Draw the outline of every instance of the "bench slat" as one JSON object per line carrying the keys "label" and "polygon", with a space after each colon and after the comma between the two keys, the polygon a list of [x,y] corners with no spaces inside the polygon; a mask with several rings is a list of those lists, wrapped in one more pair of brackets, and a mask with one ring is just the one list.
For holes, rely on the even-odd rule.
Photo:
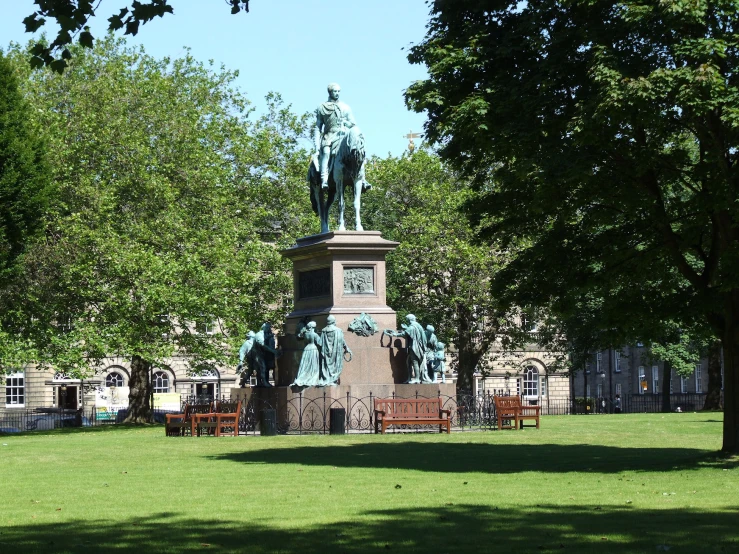
{"label": "bench slat", "polygon": [[378,432],[378,423],[381,423],[381,431],[384,435],[386,428],[390,425],[437,424],[441,426],[445,426],[450,434],[451,411],[443,410],[441,398],[431,399],[377,399],[375,401],[375,431]]}

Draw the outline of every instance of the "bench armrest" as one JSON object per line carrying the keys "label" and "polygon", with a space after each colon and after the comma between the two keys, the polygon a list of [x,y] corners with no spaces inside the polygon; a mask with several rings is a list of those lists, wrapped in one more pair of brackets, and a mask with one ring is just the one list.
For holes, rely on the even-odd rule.
{"label": "bench armrest", "polygon": [[181,414],[165,414],[166,422],[168,423],[172,422],[173,419],[184,420],[185,418],[185,414],[183,413]]}
{"label": "bench armrest", "polygon": [[387,413],[383,410],[374,410],[375,416],[380,415],[385,416],[386,414]]}
{"label": "bench armrest", "polygon": [[451,416],[451,410],[447,409],[441,409],[440,411],[440,415],[446,413],[450,418]]}

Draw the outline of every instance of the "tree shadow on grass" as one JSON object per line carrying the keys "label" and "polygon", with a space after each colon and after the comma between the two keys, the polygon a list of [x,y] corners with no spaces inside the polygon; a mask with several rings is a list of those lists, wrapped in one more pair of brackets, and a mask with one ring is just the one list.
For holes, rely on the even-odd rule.
{"label": "tree shadow on grass", "polygon": [[84,520],[11,526],[0,530],[0,551],[18,553],[167,552],[373,552],[389,550],[395,552],[598,552],[602,554],[626,552],[652,552],[668,549],[677,553],[736,552],[739,547],[738,508],[710,512],[687,509],[640,509],[632,507],[565,505],[540,505],[529,508],[499,508],[476,505],[445,505],[440,501],[430,499],[426,505],[411,509],[390,509],[364,512],[343,520],[305,527],[290,526],[290,514],[284,514],[283,526],[271,526],[258,518],[250,521],[223,520],[217,517],[197,518],[177,513],[164,513],[123,520]]}
{"label": "tree shadow on grass", "polygon": [[320,446],[293,446],[286,448],[271,448],[219,454],[210,458],[240,463],[294,464],[339,467],[401,469],[424,471],[458,473],[475,472],[504,474],[533,471],[549,473],[580,472],[615,473],[626,471],[676,471],[711,466],[730,469],[739,465],[736,459],[726,459],[716,453],[687,448],[631,448],[580,444],[572,445],[545,444],[539,445],[513,445],[466,443],[434,443],[406,441],[401,443],[372,443]]}

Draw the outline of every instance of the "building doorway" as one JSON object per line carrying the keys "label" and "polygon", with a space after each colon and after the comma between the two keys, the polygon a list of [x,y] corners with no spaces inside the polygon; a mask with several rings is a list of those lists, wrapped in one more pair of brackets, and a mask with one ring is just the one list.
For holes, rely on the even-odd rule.
{"label": "building doorway", "polygon": [[76,410],[78,409],[78,386],[63,385],[58,387],[57,388],[57,406],[63,409]]}
{"label": "building doorway", "polygon": [[197,398],[208,402],[213,401],[216,395],[216,384],[212,382],[203,382],[201,383],[195,383],[195,394]]}

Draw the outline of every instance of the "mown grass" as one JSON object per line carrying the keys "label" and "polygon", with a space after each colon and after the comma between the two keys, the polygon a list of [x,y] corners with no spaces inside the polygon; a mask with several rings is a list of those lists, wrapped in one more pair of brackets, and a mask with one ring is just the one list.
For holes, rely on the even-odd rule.
{"label": "mown grass", "polygon": [[386,435],[166,438],[161,427],[66,430],[0,437],[3,500],[0,504],[0,552],[293,552],[595,552],[739,552],[739,460],[718,456],[722,427],[720,414],[681,414],[543,417],[541,430]]}

